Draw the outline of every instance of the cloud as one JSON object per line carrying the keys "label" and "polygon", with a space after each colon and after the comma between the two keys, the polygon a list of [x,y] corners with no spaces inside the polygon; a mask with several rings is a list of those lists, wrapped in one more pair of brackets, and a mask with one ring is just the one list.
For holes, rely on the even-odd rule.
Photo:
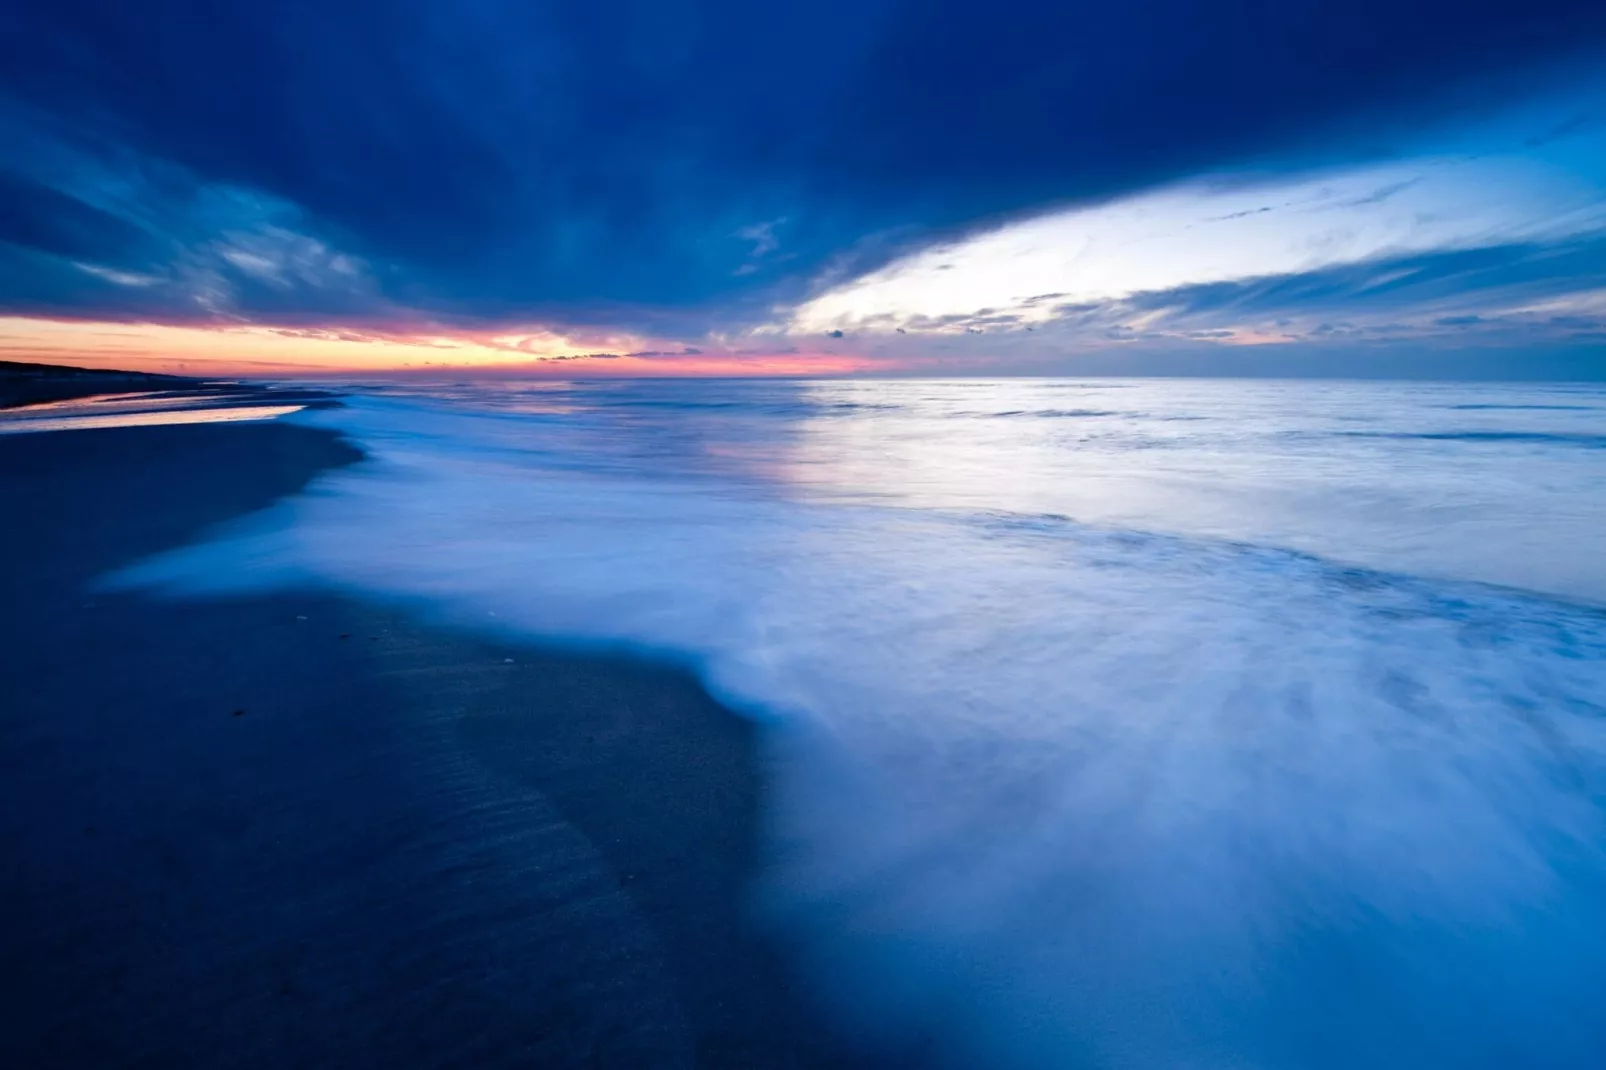
{"label": "cloud", "polygon": [[[1600,334],[1606,327],[1606,233],[1579,238],[1389,256],[1313,270],[1172,287],[1097,300],[1067,301],[1050,294],[1028,318],[985,308],[974,313],[912,318],[895,327],[885,320],[825,337],[884,373],[1077,374],[1125,368],[1124,374],[1385,374],[1380,362],[1399,361],[1399,375],[1457,374],[1532,377],[1537,369],[1591,379],[1606,375]],[[753,336],[776,342],[795,336],[782,330]],[[1238,351],[1265,350],[1253,359]]]}
{"label": "cloud", "polygon": [[736,238],[753,243],[747,260],[734,271],[735,275],[747,275],[756,273],[760,270],[766,257],[780,248],[780,241],[775,232],[776,228],[786,223],[786,218],[781,218],[740,228],[734,233]]}
{"label": "cloud", "polygon": [[145,287],[159,285],[163,280],[160,276],[120,270],[104,266],[73,261],[73,266],[90,275],[121,286],[132,287]]}
{"label": "cloud", "polygon": [[1293,360],[1302,346],[1317,365],[1340,344],[1443,352],[1460,346],[1510,347],[1517,362],[1529,346],[1595,347],[1606,300],[1606,148],[1578,123],[1537,151],[1525,146],[1527,130],[1563,128],[1553,118],[1606,99],[1599,85],[1588,84],[1431,132],[1413,155],[1384,162],[1255,176],[1210,175],[1108,201],[1008,221],[920,248],[855,277],[826,279],[818,292],[755,333],[775,337],[839,337],[889,368],[918,366],[934,353],[977,370],[1030,366],[1038,373],[1108,350],[1167,352],[1182,344],[1195,362],[1213,350],[1222,366],[1243,364],[1227,351],[1255,345]]}
{"label": "cloud", "polygon": [[0,242],[35,252],[64,258],[109,256],[120,257],[135,253],[149,238],[140,228],[119,217],[24,175],[0,171]]}
{"label": "cloud", "polygon": [[72,310],[171,321],[190,319],[370,315],[385,306],[367,261],[332,246],[298,206],[266,192],[228,183],[205,181],[165,159],[137,156],[122,146],[83,147],[85,139],[21,108],[0,109],[0,136],[27,149],[0,178],[0,300],[9,310],[58,313]]}

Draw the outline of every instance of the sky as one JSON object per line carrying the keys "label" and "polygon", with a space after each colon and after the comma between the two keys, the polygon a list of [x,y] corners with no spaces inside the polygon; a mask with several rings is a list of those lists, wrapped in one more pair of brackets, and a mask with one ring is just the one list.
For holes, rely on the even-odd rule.
{"label": "sky", "polygon": [[1232,374],[1606,378],[1606,4],[1568,0],[1266,0],[1081,2],[641,0],[11,0],[0,45],[0,358],[225,374],[511,372],[550,375],[879,375]]}

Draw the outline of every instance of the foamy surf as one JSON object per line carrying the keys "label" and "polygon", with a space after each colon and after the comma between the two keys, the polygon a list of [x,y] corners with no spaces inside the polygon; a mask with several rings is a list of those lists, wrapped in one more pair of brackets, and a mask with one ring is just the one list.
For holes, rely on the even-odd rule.
{"label": "foamy surf", "polygon": [[[756,390],[741,386],[441,390],[436,398],[357,397],[347,410],[300,416],[346,428],[373,456],[262,518],[120,577],[185,593],[314,580],[408,601],[451,621],[565,642],[625,645],[690,662],[731,706],[770,721],[777,765],[764,912],[857,1031],[927,1038],[956,1065],[998,1067],[1595,1067],[1606,1055],[1597,994],[1606,988],[1606,618],[1595,608],[1478,580],[1597,594],[1594,561],[1500,561],[1499,539],[1557,539],[1603,506],[1582,480],[1601,399],[1590,393],[1535,397],[1516,419],[1471,388],[1428,390],[1405,407],[1387,386],[1303,395],[1312,385],[1216,384],[1188,396],[1165,387],[908,383]],[[1416,437],[1407,454],[1350,436],[1379,465],[1372,499],[1343,500],[1352,472],[1299,473],[1304,440],[1357,432]],[[1489,521],[1514,503],[1556,523],[1531,536]],[[1391,518],[1386,507],[1437,481],[1446,496]],[[1168,502],[1157,490],[1193,471],[1224,475]],[[1551,435],[1546,441],[1442,437],[1455,428]],[[1437,522],[1440,568],[1416,568]],[[916,464],[923,443],[947,462]],[[1085,485],[1064,485],[1080,461]]]}

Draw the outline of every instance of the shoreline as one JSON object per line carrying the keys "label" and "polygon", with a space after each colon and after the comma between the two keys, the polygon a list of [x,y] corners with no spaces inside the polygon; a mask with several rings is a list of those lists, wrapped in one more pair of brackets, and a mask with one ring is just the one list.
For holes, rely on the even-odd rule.
{"label": "shoreline", "polygon": [[45,433],[0,438],[0,483],[19,516],[4,532],[6,617],[0,641],[0,847],[15,863],[0,881],[0,949],[19,988],[0,1054],[6,1065],[826,1067],[862,1064],[834,1043],[769,942],[749,923],[747,885],[754,868],[762,790],[756,726],[719,706],[685,671],[613,655],[575,654],[420,625],[405,612],[314,589],[196,602],[84,591],[88,580],[277,500],[362,454],[334,433],[272,422]]}
{"label": "shoreline", "polygon": [[99,426],[114,426],[119,417],[134,414],[156,414],[205,409],[214,412],[273,404],[313,407],[339,406],[339,394],[325,389],[266,381],[203,378],[0,361],[0,430],[17,430],[25,424],[60,412],[74,421],[103,412],[112,414]]}

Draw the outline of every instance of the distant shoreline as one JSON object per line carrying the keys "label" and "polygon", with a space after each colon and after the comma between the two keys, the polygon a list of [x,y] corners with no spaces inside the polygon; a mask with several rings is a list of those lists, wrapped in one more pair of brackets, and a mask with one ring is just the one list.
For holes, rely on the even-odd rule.
{"label": "distant shoreline", "polygon": [[199,389],[220,381],[173,375],[6,361],[0,361],[0,409],[87,397],[100,394],[154,390]]}
{"label": "distant shoreline", "polygon": [[268,418],[301,408],[339,407],[341,394],[330,390],[256,381],[200,378],[0,361],[0,434],[129,426],[143,424],[244,420]]}

